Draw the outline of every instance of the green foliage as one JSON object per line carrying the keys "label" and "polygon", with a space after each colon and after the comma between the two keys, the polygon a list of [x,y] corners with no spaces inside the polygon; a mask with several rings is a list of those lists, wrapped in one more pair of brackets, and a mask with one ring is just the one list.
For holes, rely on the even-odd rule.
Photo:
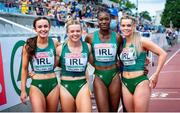
{"label": "green foliage", "polygon": [[125,2],[125,6],[129,9],[135,9],[136,8],[135,4],[132,3],[128,0]]}
{"label": "green foliage", "polygon": [[125,13],[129,13],[130,15],[134,15],[132,13],[132,9],[135,9],[136,7],[136,5],[129,0],[120,0],[119,4],[120,8],[121,8],[127,12]]}
{"label": "green foliage", "polygon": [[166,27],[170,27],[170,21],[172,21],[173,27],[178,28],[180,28],[180,0],[166,0],[165,8],[163,12],[161,20],[161,24],[165,26]]}
{"label": "green foliage", "polygon": [[151,20],[151,18],[148,11],[143,11],[138,14],[145,19],[149,20],[150,22]]}
{"label": "green foliage", "polygon": [[116,3],[118,3],[122,0],[109,0]]}

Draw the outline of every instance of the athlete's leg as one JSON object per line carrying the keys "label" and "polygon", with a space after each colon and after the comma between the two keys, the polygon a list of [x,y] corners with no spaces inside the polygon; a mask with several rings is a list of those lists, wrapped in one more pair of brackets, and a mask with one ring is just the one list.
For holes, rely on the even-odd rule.
{"label": "athlete's leg", "polygon": [[134,112],[134,108],[133,105],[134,107],[133,102],[133,94],[130,93],[130,92],[124,84],[122,82],[122,92],[123,96],[122,94],[124,105],[125,107],[128,112]]}
{"label": "athlete's leg", "polygon": [[32,111],[35,112],[45,112],[46,110],[46,102],[44,94],[35,86],[31,85],[30,88],[30,95],[29,95],[32,108]]}
{"label": "athlete's leg", "polygon": [[57,85],[48,95],[46,98],[47,103],[46,107],[48,108],[46,108],[48,112],[56,112],[58,107],[59,99],[59,97],[60,93],[59,95],[60,88],[59,90],[59,85]]}
{"label": "athlete's leg", "polygon": [[[123,112],[127,112],[126,108],[125,107],[122,94],[121,95],[120,99],[121,97],[121,101]],[[121,85],[122,85],[122,84],[121,83]]]}
{"label": "athlete's leg", "polygon": [[80,89],[80,90],[77,95],[76,100],[77,112],[91,112],[92,110],[91,111],[92,108],[91,103],[90,90],[87,83]]}
{"label": "athlete's leg", "polygon": [[113,79],[109,87],[109,93],[110,97],[109,95],[110,101],[110,105],[111,103],[110,107],[110,111],[113,112],[117,112],[119,105],[121,93],[121,84],[119,75],[116,75]]}
{"label": "athlete's leg", "polygon": [[134,95],[135,110],[136,111],[140,112],[144,112],[148,111],[149,101],[150,101],[151,89],[149,86],[149,81],[147,80],[145,80],[143,81],[137,85]]}
{"label": "athlete's leg", "polygon": [[73,97],[68,91],[69,90],[65,89],[61,84],[60,87],[60,101],[62,112],[76,112],[76,108],[75,101]]}
{"label": "athlete's leg", "polygon": [[120,98],[122,106],[123,112],[127,112],[127,111],[124,104],[122,91],[122,84],[121,80],[122,74],[122,69],[120,73],[119,72],[120,82],[120,91],[121,89],[120,94],[121,97]]}
{"label": "athlete's leg", "polygon": [[99,112],[109,112],[110,108],[109,110],[109,97],[108,90],[103,82],[100,78],[95,75],[94,83],[93,83],[95,98],[97,106]]}

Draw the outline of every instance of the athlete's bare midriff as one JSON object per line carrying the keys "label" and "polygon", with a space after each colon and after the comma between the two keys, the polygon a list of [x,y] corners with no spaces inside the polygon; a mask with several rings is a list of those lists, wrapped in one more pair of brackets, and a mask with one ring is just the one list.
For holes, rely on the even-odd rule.
{"label": "athlete's bare midriff", "polygon": [[134,78],[139,76],[144,75],[144,71],[142,70],[138,71],[135,71],[131,72],[123,71],[123,77],[128,78]]}
{"label": "athlete's bare midriff", "polygon": [[85,79],[87,77],[83,76],[78,77],[68,76],[61,76],[60,79],[63,80],[78,80]]}
{"label": "athlete's bare midriff", "polygon": [[113,69],[118,67],[116,66],[118,65],[114,64],[110,66],[95,66],[95,69],[98,70],[108,70]]}
{"label": "athlete's bare midriff", "polygon": [[47,74],[36,74],[32,75],[32,77],[30,78],[35,79],[46,79],[55,78],[56,76],[56,74],[54,73],[49,73]]}

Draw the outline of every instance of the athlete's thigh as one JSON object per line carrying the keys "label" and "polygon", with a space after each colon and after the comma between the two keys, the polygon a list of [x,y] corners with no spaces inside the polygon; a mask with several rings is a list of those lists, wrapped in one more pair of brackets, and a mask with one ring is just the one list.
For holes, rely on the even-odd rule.
{"label": "athlete's thigh", "polygon": [[134,110],[134,109],[133,105],[134,107],[133,102],[133,94],[130,93],[130,92],[124,84],[122,82],[122,93],[123,97],[122,95],[123,99],[124,105],[127,111],[129,112],[133,112]]}
{"label": "athlete's thigh", "polygon": [[59,96],[60,94],[59,93],[60,89],[58,84],[48,95],[46,98],[47,100],[47,111],[52,112],[56,112],[58,107],[59,100]]}
{"label": "athlete's thigh", "polygon": [[63,87],[64,86],[60,85],[60,103],[62,111],[63,112],[76,112],[76,108],[75,101],[73,97],[68,91],[68,90]]}
{"label": "athlete's thigh", "polygon": [[98,109],[99,112],[108,112],[109,110],[109,96],[108,92],[109,94],[108,90],[103,82],[99,77],[95,76],[94,83],[93,82],[94,91],[96,102]]}
{"label": "athlete's thigh", "polygon": [[88,86],[88,84],[85,84],[80,90],[76,98],[76,100],[77,112],[91,112],[92,110],[91,111],[92,108],[91,103],[90,90]]}
{"label": "athlete's thigh", "polygon": [[46,101],[44,95],[41,91],[39,91],[41,90],[36,87],[31,85],[30,90],[30,94],[29,95],[32,108],[32,111],[35,112],[45,112],[46,110]]}
{"label": "athlete's thigh", "polygon": [[113,79],[109,87],[110,100],[111,104],[111,110],[115,112],[116,111],[118,110],[120,100],[121,92],[122,91],[121,86],[120,78],[117,74]]}
{"label": "athlete's thigh", "polygon": [[147,80],[145,80],[143,81],[137,85],[134,95],[135,110],[138,111],[147,111],[148,109],[149,103],[151,92],[151,88],[149,86],[149,81]]}

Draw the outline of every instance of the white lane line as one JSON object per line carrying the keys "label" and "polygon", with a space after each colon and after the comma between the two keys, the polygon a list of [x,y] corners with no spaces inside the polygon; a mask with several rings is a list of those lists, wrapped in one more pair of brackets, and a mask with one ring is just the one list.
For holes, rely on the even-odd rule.
{"label": "white lane line", "polygon": [[96,108],[96,106],[93,105],[92,108],[94,111]]}
{"label": "white lane line", "polygon": [[169,63],[170,59],[171,61],[172,59],[180,50],[180,47],[170,58],[166,61],[164,65],[168,65],[166,64]]}
{"label": "white lane line", "polygon": [[163,72],[159,72],[162,73],[179,73],[180,71],[161,71]]}
{"label": "white lane line", "polygon": [[151,100],[175,100],[180,101],[180,98],[151,98]]}
{"label": "white lane line", "polygon": [[[170,61],[171,59],[172,61],[172,58],[180,51],[180,47],[169,59],[165,62],[164,66],[168,64]],[[151,79],[152,75],[151,77],[148,79]]]}
{"label": "white lane line", "polygon": [[121,105],[118,110],[118,113],[120,113],[122,109],[122,105]]}

